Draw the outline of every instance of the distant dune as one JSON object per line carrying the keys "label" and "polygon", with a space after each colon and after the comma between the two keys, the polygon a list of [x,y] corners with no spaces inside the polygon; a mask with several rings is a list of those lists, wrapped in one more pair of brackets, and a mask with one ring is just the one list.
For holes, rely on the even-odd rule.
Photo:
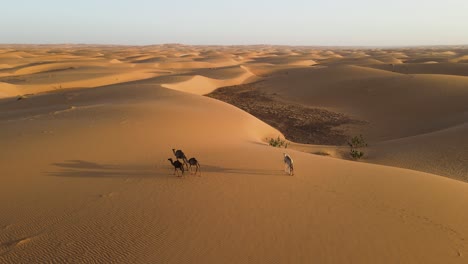
{"label": "distant dune", "polygon": [[[358,263],[467,263],[468,247],[468,102],[468,50],[456,47],[397,49],[346,49],[275,46],[209,46],[159,45],[142,47],[67,45],[5,45],[0,48],[0,263]],[[173,175],[174,169],[167,159],[173,156],[172,148],[184,150],[188,158],[196,157],[201,165],[201,177],[187,173],[180,178]],[[368,142],[362,162],[350,160],[345,139],[361,133]],[[283,152],[289,153],[294,158],[295,176],[284,173]],[[286,149],[270,147],[267,140],[278,137],[295,140]]]}

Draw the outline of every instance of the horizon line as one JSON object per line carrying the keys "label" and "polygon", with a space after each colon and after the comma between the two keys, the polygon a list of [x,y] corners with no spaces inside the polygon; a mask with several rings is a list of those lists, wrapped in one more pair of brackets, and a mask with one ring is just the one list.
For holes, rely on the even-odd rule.
{"label": "horizon line", "polygon": [[462,44],[421,44],[399,45],[311,45],[277,44],[270,44],[264,43],[258,44],[189,44],[173,42],[162,43],[146,44],[124,44],[102,43],[69,43],[63,42],[65,43],[0,43],[0,46],[26,46],[30,45],[41,46],[61,46],[65,45],[80,46],[109,46],[132,47],[140,47],[163,46],[177,45],[181,46],[204,47],[238,47],[261,46],[284,47],[314,48],[405,48],[428,47],[468,47],[468,43]]}

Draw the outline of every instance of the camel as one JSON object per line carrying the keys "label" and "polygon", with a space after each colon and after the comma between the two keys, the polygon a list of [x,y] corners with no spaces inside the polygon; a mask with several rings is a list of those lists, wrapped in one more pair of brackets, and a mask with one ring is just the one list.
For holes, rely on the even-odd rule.
{"label": "camel", "polygon": [[173,152],[177,160],[181,159],[186,168],[187,171],[188,169],[188,161],[183,151],[182,150],[178,150],[172,149]]}
{"label": "camel", "polygon": [[285,153],[283,153],[284,157],[285,171],[286,172],[290,175],[294,175],[294,167],[292,158],[287,154]]}
{"label": "camel", "polygon": [[[184,168],[183,164],[179,161],[178,160],[174,161],[173,160],[172,158],[167,159],[169,160],[174,167],[174,174],[175,176],[178,168],[182,173],[183,176],[184,173]],[[180,177],[182,177],[178,175],[180,174],[177,173],[177,176]]]}
{"label": "camel", "polygon": [[195,174],[199,171],[200,171],[200,175],[198,176],[201,176],[200,164],[197,160],[197,159],[193,157],[189,159],[188,162],[190,165],[190,171],[192,174],[192,166],[195,166],[196,170],[195,169]]}

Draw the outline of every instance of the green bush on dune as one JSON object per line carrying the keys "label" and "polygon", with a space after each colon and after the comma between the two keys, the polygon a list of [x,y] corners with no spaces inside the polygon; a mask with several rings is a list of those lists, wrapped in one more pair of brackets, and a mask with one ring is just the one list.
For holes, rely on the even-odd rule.
{"label": "green bush on dune", "polygon": [[360,136],[355,136],[353,137],[347,142],[350,148],[350,156],[355,160],[362,158],[364,156],[364,152],[359,149],[362,148],[369,146],[368,145],[365,141],[362,135],[358,135]]}
{"label": "green bush on dune", "polygon": [[282,147],[287,148],[288,144],[286,140],[285,139],[281,139],[279,135],[277,138],[270,138],[269,141],[267,137],[267,139],[269,143],[270,146],[281,148]]}

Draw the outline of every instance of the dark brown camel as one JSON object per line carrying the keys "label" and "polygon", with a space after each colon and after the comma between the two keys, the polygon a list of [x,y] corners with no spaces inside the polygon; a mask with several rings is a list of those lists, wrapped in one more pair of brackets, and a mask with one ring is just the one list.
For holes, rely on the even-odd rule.
{"label": "dark brown camel", "polygon": [[172,158],[167,159],[169,160],[174,167],[174,175],[176,175],[176,172],[178,177],[182,177],[177,173],[178,168],[182,173],[183,176],[184,172],[184,168],[183,164],[179,161],[178,160],[174,161],[173,160]]}
{"label": "dark brown camel", "polygon": [[195,174],[199,171],[200,171],[200,175],[198,176],[201,176],[200,164],[197,160],[197,159],[193,157],[189,159],[188,162],[190,165],[190,169],[189,169],[192,174],[192,166],[195,166],[196,169],[194,174]]}
{"label": "dark brown camel", "polygon": [[178,150],[172,149],[173,152],[177,160],[181,159],[182,160],[184,165],[185,165],[187,170],[188,170],[188,161],[183,151],[182,150]]}

